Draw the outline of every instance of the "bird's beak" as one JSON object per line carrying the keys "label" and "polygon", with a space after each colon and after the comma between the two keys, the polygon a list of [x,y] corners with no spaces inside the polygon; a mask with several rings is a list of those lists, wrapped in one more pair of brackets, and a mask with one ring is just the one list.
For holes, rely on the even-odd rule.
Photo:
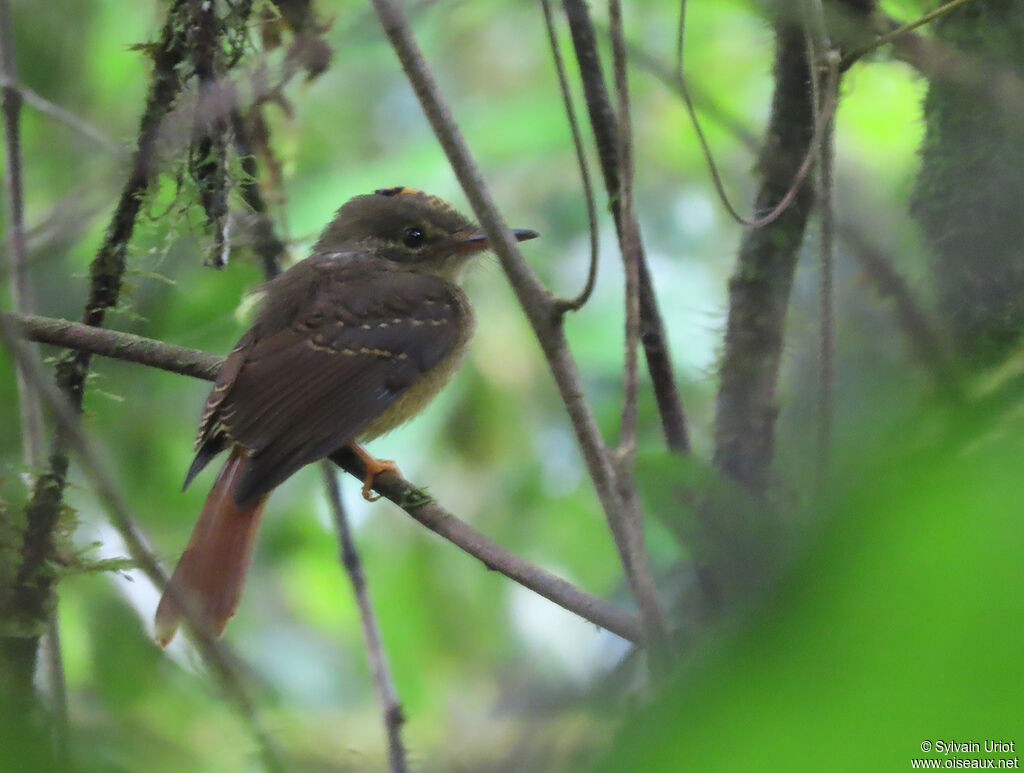
{"label": "bird's beak", "polygon": [[[475,232],[459,240],[457,244],[457,252],[462,253],[471,253],[481,251],[486,249],[490,246],[488,237],[483,232]],[[512,233],[517,241],[524,241],[540,237],[539,233],[533,230],[527,229],[515,229]]]}

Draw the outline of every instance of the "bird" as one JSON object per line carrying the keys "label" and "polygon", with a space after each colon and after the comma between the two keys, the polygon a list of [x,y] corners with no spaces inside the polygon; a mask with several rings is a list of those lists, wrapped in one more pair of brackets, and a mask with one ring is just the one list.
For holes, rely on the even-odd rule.
{"label": "bird", "polygon": [[[474,330],[474,312],[458,281],[468,261],[491,246],[482,229],[442,199],[403,185],[353,197],[342,206],[316,242],[312,254],[268,282],[253,326],[244,333],[222,365],[202,412],[193,458],[183,489],[222,451],[229,451],[187,544],[157,606],[154,623],[156,643],[165,648],[173,638],[189,605],[203,631],[218,638],[238,608],[264,505],[272,490],[301,468],[348,446],[366,463],[362,494],[368,501],[376,474],[399,470],[393,461],[376,459],[360,445],[401,425],[424,409],[454,374]],[[511,232],[518,241],[536,238],[538,232],[521,228]]]}

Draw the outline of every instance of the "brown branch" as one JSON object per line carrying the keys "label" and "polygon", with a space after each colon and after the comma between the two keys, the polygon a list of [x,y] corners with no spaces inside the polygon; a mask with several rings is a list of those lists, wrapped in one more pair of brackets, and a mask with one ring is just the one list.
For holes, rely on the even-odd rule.
{"label": "brown branch", "polygon": [[584,287],[575,298],[555,300],[557,314],[579,310],[585,305],[591,296],[596,283],[599,257],[599,235],[595,200],[592,181],[581,134],[573,103],[563,60],[555,31],[550,0],[541,0],[541,4],[550,48],[552,54],[564,108],[570,128],[582,182],[590,235],[590,259],[588,273]]}
{"label": "brown branch", "polygon": [[616,0],[610,0],[610,10],[614,79],[617,98],[618,118],[616,127],[619,188],[616,192],[621,224],[619,231],[620,250],[624,264],[625,288],[625,356],[623,398],[618,452],[625,462],[625,469],[630,472],[636,451],[637,433],[637,347],[640,331],[639,264],[642,259],[639,231],[634,205],[634,171],[632,149],[632,126],[629,101],[626,56],[623,40],[621,4]]}
{"label": "brown branch", "polygon": [[641,325],[640,266],[644,259],[634,204],[634,175],[631,119],[621,5],[618,0],[609,0],[610,11],[614,77],[618,111],[617,138],[617,154],[620,188],[616,195],[620,205],[621,227],[618,232],[620,250],[624,263],[625,326],[623,396],[619,436],[616,457],[620,494],[629,514],[629,558],[632,572],[644,587],[637,600],[643,606],[641,616],[652,656],[650,662],[652,674],[663,674],[668,666],[667,635],[663,617],[657,602],[656,588],[650,570],[644,535],[644,522],[633,479],[637,445],[638,409],[638,345]]}
{"label": "brown branch", "polygon": [[367,586],[360,558],[350,529],[333,465],[325,462],[321,466],[329,501],[338,533],[340,545],[340,560],[350,580],[357,603],[367,655],[375,687],[382,706],[383,720],[388,743],[388,757],[392,773],[404,773],[408,771],[407,754],[402,740],[401,729],[405,720],[402,708],[384,650],[379,627]]}
{"label": "brown branch", "polygon": [[747,218],[740,213],[729,197],[709,143],[697,115],[684,72],[685,0],[681,6],[678,31],[676,76],[674,86],[682,98],[703,155],[719,201],[732,219],[740,225],[751,228],[761,228],[769,225],[779,218],[794,201],[812,165],[824,126],[830,119],[835,106],[835,100],[815,106],[815,135],[801,164],[797,169],[787,190],[770,211]]}
{"label": "brown branch", "polygon": [[[427,492],[412,485],[394,473],[383,473],[375,478],[374,489],[401,508],[420,523],[481,561],[486,568],[497,571],[569,611],[636,644],[643,644],[640,624],[635,616],[577,588],[570,583],[534,565],[472,528],[434,501]],[[332,455],[331,460],[361,481],[365,473],[362,461],[345,449]]]}
{"label": "brown branch", "polygon": [[[568,18],[603,177],[617,231],[622,227],[618,177],[619,169],[616,118],[605,86],[596,44],[596,32],[584,0],[562,0]],[[651,276],[637,230],[640,251],[639,270],[641,317],[641,338],[667,445],[672,451],[685,452],[690,449],[685,416],[675,380],[675,373],[668,348],[667,334],[659,310]]]}
{"label": "brown branch", "polygon": [[[382,474],[375,479],[375,488],[412,517],[493,569],[541,595],[567,610],[636,643],[641,641],[640,626],[635,616],[585,592],[523,559],[494,542],[432,501],[426,492],[394,474]],[[150,366],[178,374],[213,381],[224,358],[197,350],[180,347],[130,334],[50,318],[0,313],[3,324],[16,323],[24,336],[30,340],[78,349],[99,355]],[[341,459],[341,466],[362,481],[363,471],[357,459]]]}
{"label": "brown branch", "polygon": [[[736,269],[728,287],[730,300],[723,355],[719,370],[719,387],[715,423],[715,463],[719,470],[752,491],[762,491],[766,485],[772,454],[776,412],[775,391],[782,349],[784,321],[798,253],[813,200],[811,187],[802,185],[792,206],[770,226],[744,232]],[[785,194],[809,148],[814,133],[815,117],[809,85],[810,76],[803,33],[797,25],[781,24],[777,26],[775,86],[771,116],[758,165],[762,178],[756,204],[758,211],[771,209]]]}
{"label": "brown branch", "polygon": [[642,613],[651,605],[640,601],[645,591],[645,583],[639,582],[629,563],[628,508],[619,494],[619,482],[608,451],[599,432],[592,409],[586,400],[578,367],[570,351],[550,293],[541,283],[523,258],[509,230],[497,210],[456,124],[412,35],[406,15],[396,0],[373,0],[373,5],[426,116],[495,252],[537,337],[559,390],[615,543],[631,590]]}
{"label": "brown branch", "polygon": [[972,0],[951,0],[941,6],[926,13],[914,21],[901,25],[896,26],[865,45],[847,53],[843,57],[839,67],[844,71],[866,55],[880,47],[897,41],[920,27],[930,23]]}
{"label": "brown branch", "polygon": [[68,348],[73,350],[136,363],[204,380],[214,380],[223,359],[197,350],[165,343],[135,335],[85,325],[65,320],[31,315],[5,315],[22,326],[26,337],[33,341]]}
{"label": "brown branch", "polygon": [[124,148],[100,130],[69,110],[48,100],[30,88],[6,76],[0,76],[0,87],[16,89],[24,104],[47,116],[64,124],[76,132],[92,141],[111,153],[120,154]]}

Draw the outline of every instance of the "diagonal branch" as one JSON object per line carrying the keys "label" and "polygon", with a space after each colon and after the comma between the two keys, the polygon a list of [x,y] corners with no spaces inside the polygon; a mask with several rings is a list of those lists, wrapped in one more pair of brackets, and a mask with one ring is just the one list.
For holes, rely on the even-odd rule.
{"label": "diagonal branch", "polygon": [[[644,643],[640,624],[635,616],[583,591],[570,583],[540,568],[508,550],[459,519],[431,498],[429,494],[393,473],[382,473],[374,479],[374,489],[402,509],[421,524],[480,560],[487,568],[498,572],[571,612],[636,644]],[[331,456],[331,460],[361,481],[365,476],[365,470],[361,461],[346,449]]]}
{"label": "diagonal branch", "polygon": [[619,165],[618,176],[619,187],[616,193],[619,209],[619,240],[625,271],[625,346],[624,393],[620,427],[619,452],[626,461],[625,468],[631,470],[636,451],[638,418],[637,411],[637,348],[640,330],[639,266],[643,259],[639,230],[634,207],[634,172],[632,148],[632,128],[629,99],[625,48],[623,40],[621,4],[616,0],[611,0],[610,7],[613,64],[618,113],[616,157]]}
{"label": "diagonal branch", "polygon": [[840,69],[844,71],[865,56],[878,48],[904,37],[918,28],[938,19],[971,0],[950,0],[937,8],[908,23],[897,26],[874,39],[867,44],[844,55],[840,64]]}
{"label": "diagonal branch", "polygon": [[[640,625],[635,616],[538,567],[494,542],[434,502],[426,492],[394,474],[386,473],[375,478],[375,489],[419,522],[495,570],[573,613],[636,643],[642,640]],[[2,323],[17,322],[27,340],[72,348],[210,381],[215,378],[223,359],[215,355],[138,336],[45,317],[0,313]],[[341,458],[341,466],[362,481],[364,473],[361,464],[355,458]]]}
{"label": "diagonal branch", "polygon": [[555,301],[559,311],[579,311],[588,301],[596,284],[599,255],[599,235],[595,200],[589,167],[576,113],[572,100],[564,63],[554,26],[550,0],[541,0],[544,20],[564,108],[569,125],[581,178],[590,234],[590,259],[587,279],[583,288],[575,298]]}
{"label": "diagonal branch", "polygon": [[617,199],[620,205],[621,226],[618,231],[620,251],[624,262],[625,338],[623,393],[619,438],[616,450],[620,494],[629,514],[630,561],[638,582],[646,584],[643,593],[637,595],[638,603],[651,605],[642,611],[642,618],[651,629],[651,656],[649,663],[653,674],[663,673],[667,665],[667,656],[664,621],[656,600],[656,590],[650,570],[645,543],[644,521],[633,478],[637,447],[638,407],[638,351],[642,313],[640,282],[641,265],[644,261],[639,229],[634,206],[634,176],[632,131],[621,5],[618,0],[609,0],[616,94],[619,119],[617,157],[619,164],[619,188]]}
{"label": "diagonal branch", "polygon": [[11,76],[3,75],[0,79],[0,86],[16,90],[23,102],[43,114],[64,124],[79,134],[87,138],[109,152],[119,155],[123,149],[120,145],[94,126],[72,112],[48,100],[30,88],[20,83]]}
{"label": "diagonal branch", "polygon": [[[617,231],[621,234],[623,228],[622,205],[620,198],[618,131],[615,114],[604,81],[597,49],[595,28],[584,0],[562,0],[570,27],[602,173]],[[669,351],[667,334],[659,310],[651,276],[637,226],[636,245],[638,256],[641,339],[667,445],[673,451],[686,452],[690,449],[685,415],[676,384],[676,378]]]}
{"label": "diagonal branch", "polygon": [[586,400],[578,367],[569,349],[559,315],[550,293],[540,282],[519,251],[509,229],[498,212],[476,165],[412,34],[406,15],[396,0],[372,0],[382,26],[394,49],[426,116],[494,250],[540,343],[570,419],[622,563],[629,586],[643,617],[645,637],[664,638],[659,619],[649,616],[646,611],[657,607],[655,599],[646,597],[652,583],[639,577],[630,561],[629,506],[620,496],[618,479],[611,458],[598,429],[593,411]]}

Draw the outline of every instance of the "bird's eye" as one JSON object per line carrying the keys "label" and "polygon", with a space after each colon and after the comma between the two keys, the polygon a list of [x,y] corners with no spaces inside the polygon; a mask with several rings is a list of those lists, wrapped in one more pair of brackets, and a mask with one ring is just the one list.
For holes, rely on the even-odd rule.
{"label": "bird's eye", "polygon": [[407,247],[414,248],[420,246],[424,240],[424,236],[421,230],[417,228],[409,227],[403,233],[403,242]]}

